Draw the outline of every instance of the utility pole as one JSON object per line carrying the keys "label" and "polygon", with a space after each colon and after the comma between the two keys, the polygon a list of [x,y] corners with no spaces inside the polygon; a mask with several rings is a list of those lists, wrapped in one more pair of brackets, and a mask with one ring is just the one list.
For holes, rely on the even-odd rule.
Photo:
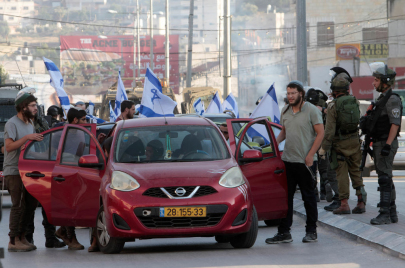
{"label": "utility pole", "polygon": [[188,46],[187,67],[187,74],[186,87],[191,87],[192,64],[192,56],[193,36],[193,26],[194,0],[190,0],[190,6],[189,23],[189,27]]}
{"label": "utility pole", "polygon": [[297,40],[296,44],[297,50],[297,80],[301,81],[305,85],[303,86],[308,86],[307,73],[307,56],[306,23],[306,0],[300,0],[296,2],[296,18]]}
{"label": "utility pole", "polygon": [[223,100],[224,98],[224,101],[231,91],[231,25],[230,18],[231,20],[230,13],[230,0],[224,0],[224,72],[223,76],[224,78],[223,89],[224,87],[223,94]]}
{"label": "utility pole", "polygon": [[169,0],[166,0],[166,26],[165,33],[166,37],[165,44],[165,76],[168,88],[170,85],[170,81],[169,83],[170,75],[170,65],[169,58],[170,54],[169,47]]}
{"label": "utility pole", "polygon": [[131,14],[135,17],[134,18],[133,22],[134,21],[133,37],[133,86],[135,89],[136,85],[136,73],[135,69],[136,63],[136,51],[135,40],[136,28],[135,30],[136,24],[136,19],[135,14]]}
{"label": "utility pole", "polygon": [[138,77],[141,77],[141,65],[140,48],[140,19],[139,4],[139,0],[137,0],[136,4],[137,6],[137,43],[138,65]]}
{"label": "utility pole", "polygon": [[154,53],[153,52],[153,0],[150,0],[150,68],[153,72]]}

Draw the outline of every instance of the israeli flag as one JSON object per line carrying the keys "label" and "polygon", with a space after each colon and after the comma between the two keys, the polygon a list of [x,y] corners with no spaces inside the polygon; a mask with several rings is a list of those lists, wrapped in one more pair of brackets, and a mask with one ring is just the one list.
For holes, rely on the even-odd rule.
{"label": "israeli flag", "polygon": [[86,113],[89,115],[94,115],[94,102],[93,104],[90,100],[89,103],[89,104],[87,108],[86,109]]}
{"label": "israeli flag", "polygon": [[275,87],[274,89],[274,83],[273,83],[261,100],[260,102],[251,115],[250,118],[254,118],[266,116],[266,117],[270,117],[272,122],[279,124],[280,124],[280,112],[277,99]]}
{"label": "israeli flag", "polygon": [[205,110],[204,103],[201,99],[202,98],[199,98],[194,102],[193,107],[197,115],[203,116],[202,115],[204,114]]}
{"label": "israeli flag", "polygon": [[153,117],[174,116],[173,111],[177,104],[171,98],[167,96],[162,93],[162,87],[160,82],[152,70],[148,67],[146,72],[142,100],[141,104],[139,108],[139,117]]}
{"label": "israeli flag", "polygon": [[218,92],[216,92],[211,101],[205,113],[223,113],[223,109],[221,104],[220,99]]}
{"label": "israeli flag", "polygon": [[[275,89],[273,83],[266,93],[262,98],[260,102],[251,115],[250,118],[254,118],[261,117],[265,116],[270,118],[272,122],[280,124],[280,112],[277,100]],[[250,137],[258,136],[264,138],[265,144],[269,144],[270,140],[269,139],[267,130],[264,125],[254,124],[247,132]],[[282,146],[279,146],[280,151]]]}
{"label": "israeli flag", "polygon": [[110,122],[115,122],[117,118],[117,116],[114,111],[112,107],[111,102],[109,102],[110,117],[109,115],[110,118]]}
{"label": "israeli flag", "polygon": [[93,123],[100,124],[105,123],[106,121],[102,119],[92,115],[87,114],[89,115],[86,115],[86,119],[90,119],[88,120]]}
{"label": "israeli flag", "polygon": [[229,110],[233,112],[237,119],[238,117],[239,119],[238,105],[235,98],[232,93],[230,93],[225,100],[222,105],[223,106],[223,110]]}
{"label": "israeli flag", "polygon": [[50,81],[51,86],[55,89],[59,99],[61,105],[64,111],[64,117],[66,120],[68,111],[70,108],[70,102],[68,96],[64,90],[63,88],[64,86],[64,81],[62,76],[59,70],[55,64],[50,60],[44,57],[43,56],[44,63],[49,73],[51,78]]}
{"label": "israeli flag", "polygon": [[127,94],[126,93],[125,88],[120,75],[120,71],[119,70],[118,77],[117,86],[117,90],[115,102],[115,107],[114,111],[116,115],[116,117],[120,116],[121,112],[121,104],[124,100],[128,100]]}

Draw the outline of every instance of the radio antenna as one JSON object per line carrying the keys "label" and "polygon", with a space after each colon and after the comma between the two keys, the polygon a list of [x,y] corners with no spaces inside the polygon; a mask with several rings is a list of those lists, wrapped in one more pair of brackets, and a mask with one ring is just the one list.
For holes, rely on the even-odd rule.
{"label": "radio antenna", "polygon": [[24,79],[18,64],[17,60],[15,60],[17,66],[20,73],[22,79],[25,86],[26,88],[27,86]]}

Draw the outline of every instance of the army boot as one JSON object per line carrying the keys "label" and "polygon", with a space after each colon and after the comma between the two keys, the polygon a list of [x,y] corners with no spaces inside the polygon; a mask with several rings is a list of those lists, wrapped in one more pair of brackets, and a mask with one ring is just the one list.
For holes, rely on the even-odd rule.
{"label": "army boot", "polygon": [[63,242],[58,240],[55,235],[55,227],[51,226],[54,228],[45,228],[45,236],[46,240],[45,245],[46,248],[60,248],[65,246],[67,245]]}
{"label": "army boot", "polygon": [[382,189],[380,189],[380,206],[379,215],[375,218],[371,219],[370,223],[374,225],[390,224],[391,222],[390,215],[391,191],[382,191]]}
{"label": "army boot", "polygon": [[338,208],[334,210],[333,211],[334,214],[349,214],[351,213],[350,208],[348,203],[348,199],[342,199],[341,202],[341,206]]}
{"label": "army boot", "polygon": [[391,223],[397,223],[398,221],[398,217],[396,208],[397,208],[395,204],[393,205],[391,205],[390,208],[390,215]]}
{"label": "army boot", "polygon": [[62,226],[55,232],[55,236],[60,239],[67,245],[68,245],[70,241],[69,240],[67,236],[66,229],[66,227]]}
{"label": "army boot", "polygon": [[22,243],[19,237],[10,237],[10,241],[8,245],[8,251],[11,252],[26,252],[34,250],[29,246]]}
{"label": "army boot", "polygon": [[324,207],[324,209],[328,211],[332,211],[340,207],[341,205],[341,204],[340,200],[333,200],[333,202],[327,206]]}
{"label": "army boot", "polygon": [[325,184],[325,197],[327,202],[332,202],[333,197],[332,188],[329,182]]}
{"label": "army boot", "polygon": [[83,250],[84,248],[84,246],[79,243],[76,237],[75,231],[75,227],[66,227],[66,232],[68,240],[68,243],[65,243],[68,245],[68,249],[73,250]]}
{"label": "army boot", "polygon": [[361,194],[359,195],[358,196],[358,200],[357,205],[352,211],[353,214],[360,214],[366,212],[365,202],[364,201]]}

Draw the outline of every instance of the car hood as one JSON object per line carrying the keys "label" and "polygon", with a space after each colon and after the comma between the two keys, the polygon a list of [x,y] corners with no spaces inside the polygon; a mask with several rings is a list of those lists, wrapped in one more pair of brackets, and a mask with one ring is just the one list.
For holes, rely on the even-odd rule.
{"label": "car hood", "polygon": [[230,167],[238,166],[236,161],[232,158],[228,159],[212,161],[190,162],[153,163],[134,164],[124,163],[114,163],[114,170],[124,172],[132,176],[136,179],[147,181],[152,185],[156,183],[160,185],[169,183],[173,183],[175,179],[181,179],[181,183],[189,183],[189,185],[200,184],[204,181],[212,181],[212,179],[220,178]]}

